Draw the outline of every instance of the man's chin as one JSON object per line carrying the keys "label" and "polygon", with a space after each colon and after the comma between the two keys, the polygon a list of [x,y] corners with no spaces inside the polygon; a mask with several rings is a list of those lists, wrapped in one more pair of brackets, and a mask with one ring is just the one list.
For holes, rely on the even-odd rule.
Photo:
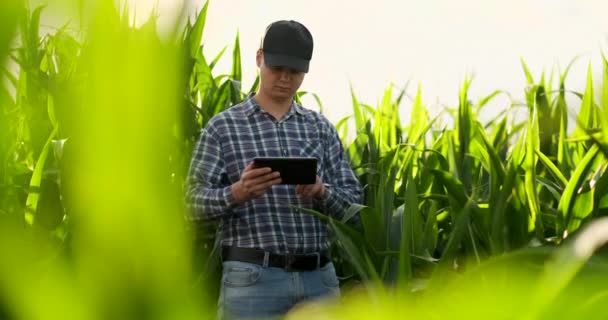
{"label": "man's chin", "polygon": [[275,97],[275,100],[289,100],[293,99],[294,94],[293,94],[289,92],[275,92],[273,96],[274,99]]}

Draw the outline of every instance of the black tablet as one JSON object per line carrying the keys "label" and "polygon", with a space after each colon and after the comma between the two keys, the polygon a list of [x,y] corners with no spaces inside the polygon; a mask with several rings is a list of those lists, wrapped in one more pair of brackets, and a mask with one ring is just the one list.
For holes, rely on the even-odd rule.
{"label": "black tablet", "polygon": [[272,171],[279,171],[282,180],[281,184],[313,184],[316,182],[317,162],[317,158],[311,157],[258,157],[254,159],[254,164],[257,168],[266,167],[272,168]]}

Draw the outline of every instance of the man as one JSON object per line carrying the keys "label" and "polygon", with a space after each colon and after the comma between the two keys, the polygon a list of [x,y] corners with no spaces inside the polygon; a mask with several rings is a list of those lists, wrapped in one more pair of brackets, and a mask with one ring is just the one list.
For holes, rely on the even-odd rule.
{"label": "man", "polygon": [[[229,318],[266,318],[283,315],[298,302],[324,296],[339,296],[339,289],[334,267],[327,253],[329,242],[326,224],[316,217],[299,211],[296,207],[311,208],[340,219],[351,204],[360,202],[361,188],[349,164],[335,128],[325,117],[296,103],[293,98],[308,71],[313,49],[312,36],[305,26],[295,21],[276,21],[267,28],[262,44],[256,55],[256,61],[260,71],[260,88],[243,102],[213,117],[203,130],[194,151],[187,182],[187,203],[195,219],[216,219],[220,220],[218,234],[222,247],[223,272],[218,312]],[[282,185],[280,174],[267,167],[255,167],[253,162],[254,157],[314,157],[318,160],[316,183],[307,185]]]}

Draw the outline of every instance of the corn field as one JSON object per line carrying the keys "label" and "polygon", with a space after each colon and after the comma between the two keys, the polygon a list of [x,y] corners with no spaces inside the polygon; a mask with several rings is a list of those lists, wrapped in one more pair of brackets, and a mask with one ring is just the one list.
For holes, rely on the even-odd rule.
{"label": "corn field", "polygon": [[[141,27],[132,26],[129,10],[101,1],[84,30],[74,31],[69,24],[45,34],[39,29],[44,7],[28,8],[23,1],[0,2],[0,54],[2,81],[0,91],[0,319],[214,318],[219,263],[212,225],[186,220],[181,194],[192,150],[200,131],[214,115],[239,102],[258,88],[258,79],[247,87],[243,85],[238,34],[229,53],[223,50],[211,58],[202,55],[207,5],[183,27],[176,24],[168,41],[160,39],[154,14]],[[419,87],[408,101],[408,90],[387,87],[378,106],[365,104],[352,92],[352,115],[335,123],[365,192],[365,204],[352,206],[340,222],[311,209],[305,211],[326,221],[334,236],[332,252],[345,296],[342,304],[299,309],[288,318],[309,318],[316,312],[335,319],[375,319],[402,315],[439,318],[602,318],[608,298],[608,261],[603,244],[608,241],[608,93],[608,59],[600,66],[603,79],[592,79],[595,66],[589,65],[585,92],[575,92],[564,86],[570,70],[583,64],[576,59],[561,72],[534,76],[522,59],[522,72],[526,80],[520,93],[494,91],[476,102],[467,95],[473,79],[467,77],[460,86],[459,103],[432,117]],[[503,95],[511,102],[487,124],[478,120],[492,100]],[[221,59],[232,59],[231,73],[221,74],[214,68]],[[401,123],[400,110],[405,103],[411,103],[410,123]],[[310,94],[322,108],[322,97],[303,91],[296,98]],[[347,223],[356,213],[361,216],[360,226]],[[451,125],[440,124],[439,117],[450,117]],[[523,121],[514,115],[518,112],[528,114]],[[523,102],[514,98],[523,92]]]}

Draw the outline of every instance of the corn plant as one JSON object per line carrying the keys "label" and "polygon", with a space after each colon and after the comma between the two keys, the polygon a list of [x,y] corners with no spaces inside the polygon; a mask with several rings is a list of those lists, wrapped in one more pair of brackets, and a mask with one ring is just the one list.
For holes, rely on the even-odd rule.
{"label": "corn plant", "polygon": [[[154,16],[139,28],[129,25],[130,15],[125,9],[121,13],[108,2],[97,3],[85,36],[79,41],[65,26],[41,37],[38,26],[44,7],[39,7],[30,12],[21,4],[11,2],[6,8],[19,19],[20,40],[10,57],[20,65],[18,75],[4,69],[2,74],[10,79],[17,97],[13,100],[5,86],[1,92],[0,120],[10,125],[1,128],[2,137],[10,143],[2,144],[0,256],[10,258],[0,269],[1,302],[0,313],[8,317],[93,319],[110,317],[139,318],[149,314],[160,316],[171,314],[184,318],[212,316],[214,312],[204,311],[206,299],[191,290],[192,277],[188,239],[184,226],[180,193],[184,168],[184,149],[188,144],[181,115],[183,108],[190,106],[186,86],[190,86],[191,73],[181,56],[188,38],[168,40],[159,39]],[[15,34],[3,34],[16,29],[8,24],[2,31],[2,60],[10,54],[4,48]]]}
{"label": "corn plant", "polygon": [[291,319],[307,319],[311,317],[333,319],[386,319],[399,318],[406,314],[416,318],[456,318],[476,319],[499,318],[543,319],[588,317],[593,318],[602,318],[608,297],[604,284],[606,267],[608,262],[605,257],[592,256],[600,247],[608,242],[608,222],[605,217],[593,221],[588,225],[584,226],[571,242],[554,250],[548,247],[528,248],[489,258],[477,266],[458,274],[451,274],[441,286],[428,288],[422,292],[392,295],[384,293],[379,300],[371,300],[365,292],[353,291],[347,294],[342,305],[315,303],[296,309],[286,318]]}
{"label": "corn plant", "polygon": [[[588,76],[586,93],[573,93],[581,99],[582,107],[572,136],[567,136],[568,129],[565,79],[573,63],[560,75],[558,91],[551,91],[551,82],[542,77],[537,85],[522,59],[527,82],[524,103],[514,101],[490,123],[482,124],[476,117],[488,102],[504,92],[496,91],[474,104],[468,99],[468,88],[472,79],[466,79],[460,92],[459,107],[445,111],[453,117],[454,127],[436,128],[423,107],[418,93],[413,104],[410,128],[403,128],[391,118],[384,118],[387,98],[375,109],[358,101],[353,93],[353,108],[357,134],[348,148],[353,164],[366,190],[365,206],[351,208],[362,215],[362,230],[356,230],[339,221],[330,221],[343,255],[359,276],[366,281],[396,283],[400,287],[412,286],[416,278],[430,278],[430,286],[440,286],[451,271],[474,267],[489,257],[529,246],[552,246],[562,242],[585,222],[597,217],[604,191],[596,195],[598,183],[604,189],[605,160],[600,153],[601,145],[590,143],[589,132],[596,133],[600,119],[598,109],[593,100],[592,78]],[[511,113],[522,107],[527,108],[528,120],[515,124]],[[344,138],[349,119],[343,119],[338,126]],[[400,98],[388,105],[395,111],[399,104]],[[431,135],[430,144],[424,138]]]}
{"label": "corn plant", "polygon": [[[211,314],[190,301],[215,301],[219,276],[213,221],[183,221],[182,186],[197,134],[215,114],[239,102],[258,88],[259,78],[247,90],[243,90],[239,34],[234,39],[231,71],[219,75],[215,67],[226,55],[226,47],[210,59],[202,53],[208,4],[169,41],[159,39],[154,15],[140,27],[130,25],[130,13],[101,2],[85,32],[73,32],[68,24],[41,36],[39,25],[44,6],[29,10],[22,1],[0,2],[0,60],[13,60],[19,67],[17,74],[3,66],[0,88],[0,255],[13,258],[0,266],[0,316],[22,314],[29,318],[58,315],[67,318],[141,317],[145,313],[192,318]],[[428,307],[436,293],[444,301],[457,301],[458,287],[471,280],[483,284],[468,292],[472,298],[484,290],[484,279],[493,278],[503,287],[509,284],[498,278],[512,266],[532,264],[524,280],[540,279],[528,299],[539,302],[524,314],[529,318],[568,312],[557,307],[569,292],[577,292],[605,266],[588,266],[589,253],[582,258],[573,254],[572,239],[587,239],[580,231],[608,212],[607,140],[608,62],[603,58],[603,88],[596,90],[589,65],[585,92],[568,91],[564,82],[576,59],[557,75],[559,85],[554,86],[554,73],[537,81],[522,59],[526,82],[523,102],[500,90],[474,101],[468,95],[472,79],[466,78],[459,91],[458,105],[448,107],[432,118],[422,98],[421,86],[411,98],[406,90],[388,86],[376,107],[360,101],[351,88],[353,115],[336,123],[355,171],[364,187],[365,203],[352,206],[341,221],[307,210],[327,222],[335,237],[334,258],[344,286],[361,279],[375,302],[391,301],[388,288],[396,288],[403,299]],[[502,112],[485,124],[479,120],[489,103],[502,94],[509,98]],[[400,106],[411,102],[410,123],[400,123]],[[566,99],[573,97],[581,102],[580,114],[572,116]],[[298,92],[297,100],[310,93],[323,111],[322,99],[313,93]],[[593,287],[594,301],[603,301],[601,288]],[[527,302],[521,297],[507,306],[518,309]],[[562,262],[538,272],[552,257]],[[355,214],[361,215],[360,226],[349,223]],[[439,124],[441,116],[451,117],[452,124]],[[514,115],[523,110],[528,116],[523,122]],[[54,299],[45,300],[50,291],[57,292]],[[425,288],[421,297],[412,292]],[[78,306],[70,310],[64,301]],[[592,308],[580,307],[583,314]]]}

